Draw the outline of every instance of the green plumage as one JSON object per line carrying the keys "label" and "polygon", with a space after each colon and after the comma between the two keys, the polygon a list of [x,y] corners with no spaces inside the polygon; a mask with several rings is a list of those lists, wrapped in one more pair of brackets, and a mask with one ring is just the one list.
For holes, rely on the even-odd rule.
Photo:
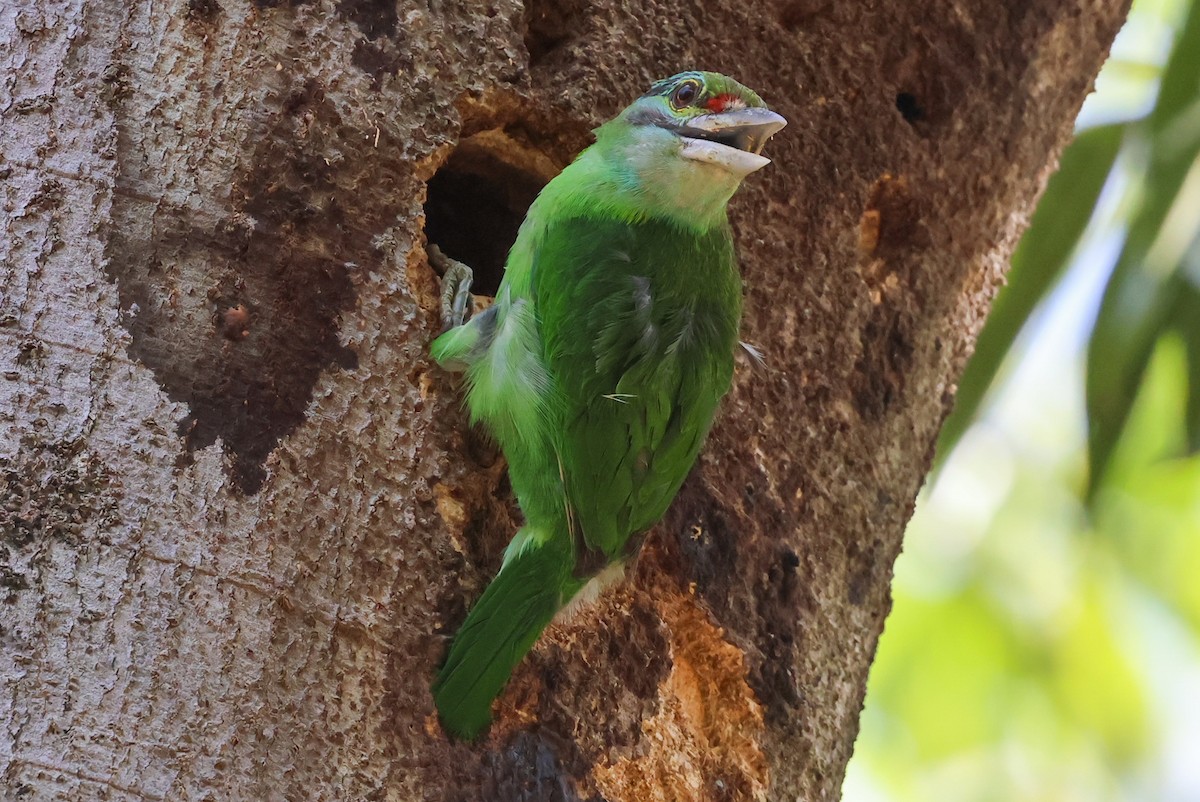
{"label": "green plumage", "polygon": [[[742,293],[724,206],[744,175],[767,160],[722,143],[748,125],[741,118],[778,120],[764,137],[783,125],[750,90],[713,73],[686,73],[662,83],[597,132],[597,142],[545,188],[530,210],[511,252],[494,307],[436,340],[432,354],[444,366],[465,370],[470,413],[493,433],[508,459],[511,482],[527,521],[508,548],[502,569],[464,622],[434,683],[434,697],[445,727],[458,737],[473,738],[489,721],[491,703],[540,632],[591,577],[608,564],[626,559],[637,537],[661,518],[693,464],[731,380]],[[681,85],[691,82],[695,101],[689,100]],[[733,114],[714,114],[723,102]]]}
{"label": "green plumage", "polygon": [[434,688],[442,718],[453,732],[461,737],[472,738],[489,723],[491,702],[502,690],[513,670],[557,612],[582,584],[570,576],[570,542],[552,538],[542,548],[528,549],[510,561],[485,591],[458,633]]}

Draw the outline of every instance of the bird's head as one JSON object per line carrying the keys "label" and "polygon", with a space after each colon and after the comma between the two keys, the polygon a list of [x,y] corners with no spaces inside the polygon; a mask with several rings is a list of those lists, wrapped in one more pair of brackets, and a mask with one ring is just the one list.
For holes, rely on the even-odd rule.
{"label": "bird's head", "polygon": [[597,145],[608,159],[625,170],[628,179],[650,204],[673,216],[693,213],[702,217],[722,209],[745,176],[771,163],[761,152],[767,140],[787,124],[785,118],[769,109],[756,93],[731,78],[714,72],[688,71],[657,82],[613,120],[597,130]]}

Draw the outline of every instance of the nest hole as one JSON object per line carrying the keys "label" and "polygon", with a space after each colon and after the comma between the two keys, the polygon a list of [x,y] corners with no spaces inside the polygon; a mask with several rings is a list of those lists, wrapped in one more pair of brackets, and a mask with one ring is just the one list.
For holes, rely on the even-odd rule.
{"label": "nest hole", "polygon": [[926,115],[922,104],[914,94],[909,92],[901,92],[896,95],[895,102],[896,107],[907,123],[913,124],[924,119]]}
{"label": "nest hole", "polygon": [[474,272],[473,294],[494,295],[500,283],[508,253],[530,206],[549,177],[545,170],[531,165],[539,160],[501,132],[492,129],[465,139],[428,183],[425,207],[425,230],[428,241],[439,246],[446,255],[471,267]]}

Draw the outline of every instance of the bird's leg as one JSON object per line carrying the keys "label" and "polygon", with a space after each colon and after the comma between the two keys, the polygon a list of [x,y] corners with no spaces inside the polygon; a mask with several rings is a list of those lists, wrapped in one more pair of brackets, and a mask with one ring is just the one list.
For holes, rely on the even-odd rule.
{"label": "bird's leg", "polygon": [[471,305],[470,289],[473,279],[473,271],[469,266],[445,255],[438,246],[430,243],[427,250],[430,265],[441,274],[441,311],[444,329],[448,330],[464,323],[467,317],[467,312]]}

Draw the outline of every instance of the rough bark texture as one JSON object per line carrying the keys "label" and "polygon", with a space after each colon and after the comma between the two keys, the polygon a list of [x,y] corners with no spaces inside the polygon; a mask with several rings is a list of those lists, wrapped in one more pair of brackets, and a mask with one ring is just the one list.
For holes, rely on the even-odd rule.
{"label": "rough bark texture", "polygon": [[[890,570],[956,379],[1018,234],[1125,11],[1127,0],[945,0],[885,3],[565,0],[414,0],[166,0],[154,3],[18,0],[0,8],[0,173],[4,215],[0,358],[0,791],[5,799],[835,800],[853,743],[868,670],[889,605]],[[587,132],[660,77],[691,66],[722,70],[750,84],[792,121],[769,149],[776,164],[751,179],[733,206],[748,296],[744,338],[766,351],[766,368],[743,364],[702,461],[625,584],[547,634],[498,704],[498,722],[479,744],[450,744],[433,718],[428,682],[452,632],[493,572],[516,517],[496,452],[464,423],[454,383],[426,359],[436,320],[435,279],[424,259],[425,235],[491,274],[535,190],[589,141]]]}

